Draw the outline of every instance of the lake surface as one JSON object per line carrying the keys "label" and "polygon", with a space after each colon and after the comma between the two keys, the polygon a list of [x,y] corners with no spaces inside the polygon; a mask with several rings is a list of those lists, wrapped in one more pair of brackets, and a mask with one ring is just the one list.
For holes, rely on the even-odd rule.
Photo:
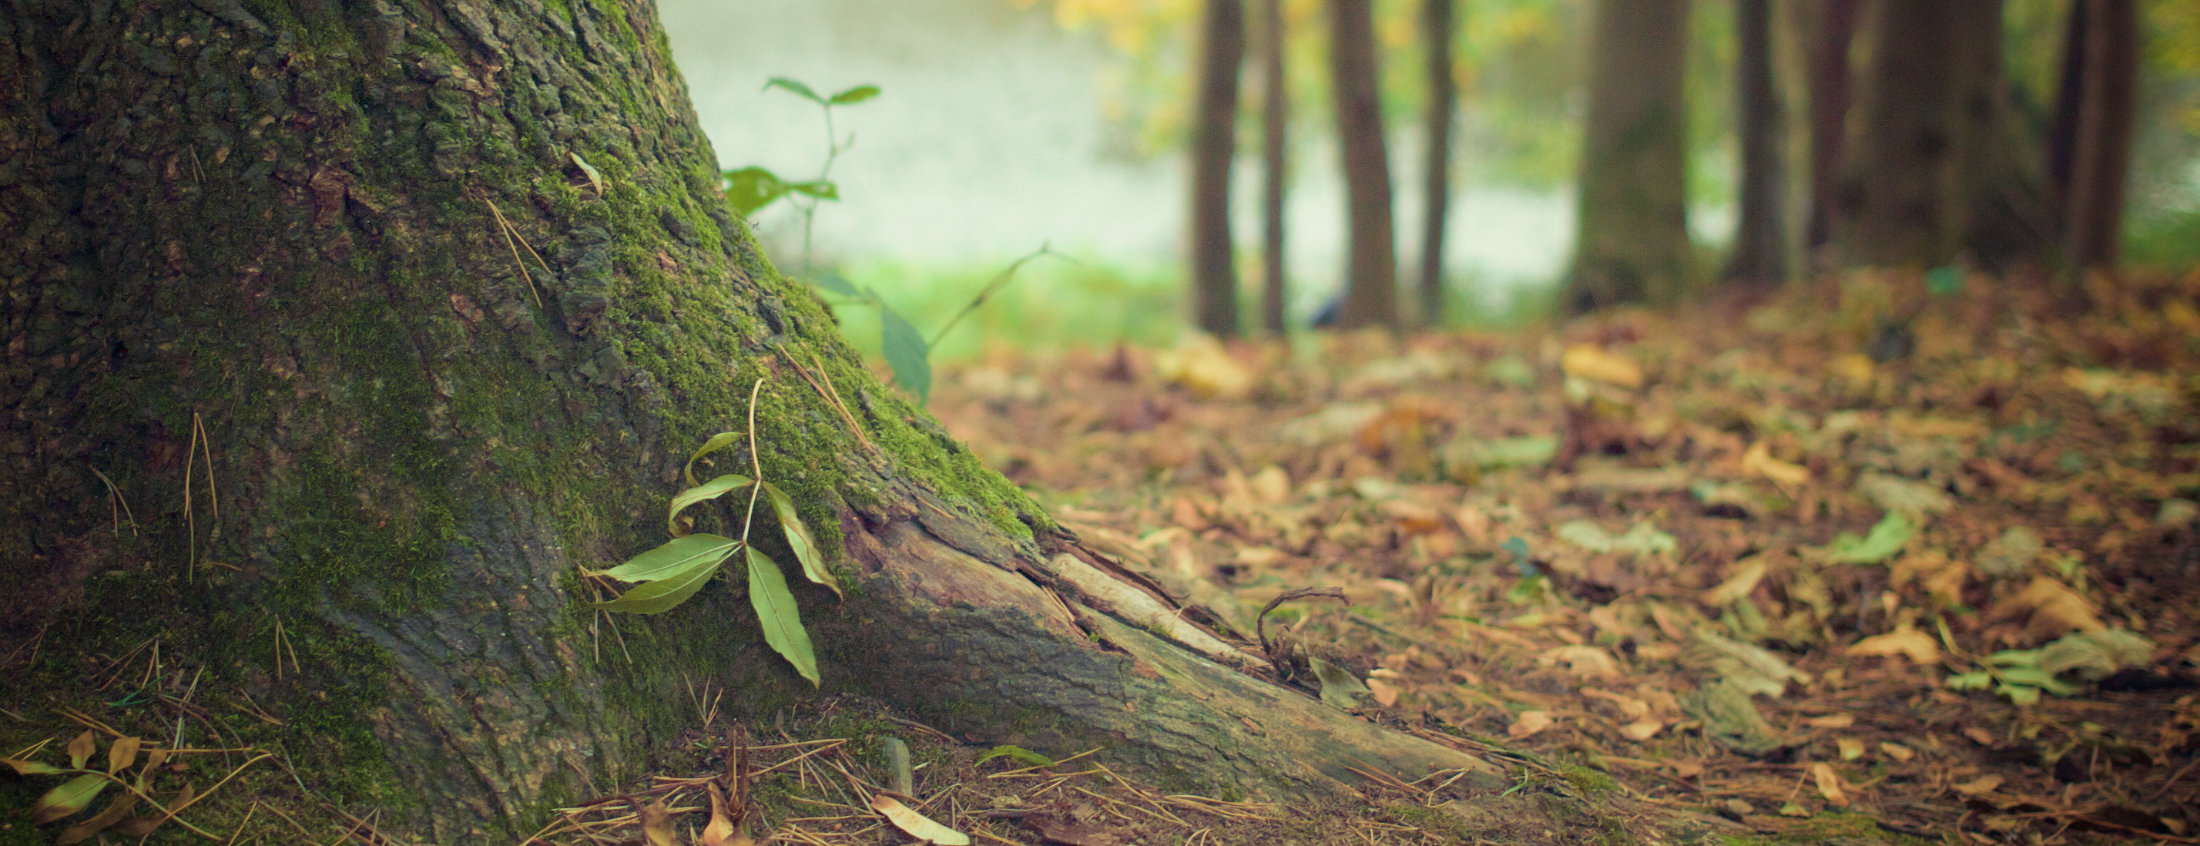
{"label": "lake surface", "polygon": [[[673,50],[723,167],[762,165],[789,179],[814,178],[825,159],[826,135],[817,107],[783,91],[761,90],[773,75],[801,80],[823,93],[870,82],[884,88],[880,98],[834,111],[836,129],[855,143],[832,167],[844,199],[820,208],[812,232],[815,261],[853,265],[879,260],[961,267],[1004,263],[1047,242],[1058,252],[1108,266],[1181,274],[1186,191],[1183,156],[1140,158],[1129,153],[1128,128],[1106,120],[1101,79],[1116,59],[1092,32],[1062,32],[1045,5],[1021,10],[1005,0],[659,0]],[[1455,189],[1447,239],[1447,277],[1454,286],[1499,298],[1521,286],[1547,284],[1559,274],[1571,245],[1573,214],[1571,194],[1466,186]],[[1323,140],[1298,155],[1287,213],[1289,267],[1301,315],[1340,286],[1344,244],[1343,197],[1333,147]],[[1417,263],[1418,147],[1403,140],[1392,148],[1401,283]],[[1258,252],[1257,138],[1246,137],[1234,189],[1236,239],[1245,255]],[[801,219],[782,203],[756,216],[766,247],[784,270],[800,268]]]}

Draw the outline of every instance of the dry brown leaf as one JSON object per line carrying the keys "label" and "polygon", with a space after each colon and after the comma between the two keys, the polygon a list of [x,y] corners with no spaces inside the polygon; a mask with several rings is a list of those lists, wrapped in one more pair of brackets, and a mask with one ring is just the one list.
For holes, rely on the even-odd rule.
{"label": "dry brown leaf", "polygon": [[1835,738],[1836,747],[1843,761],[1851,761],[1861,757],[1867,751],[1863,739],[1853,737],[1844,736]]}
{"label": "dry brown leaf", "polygon": [[1174,350],[1156,357],[1156,370],[1164,381],[1183,387],[1203,399],[1241,400],[1251,393],[1255,380],[1252,371],[1233,357],[1213,337],[1194,334]]}
{"label": "dry brown leaf", "polygon": [[1378,704],[1386,708],[1395,706],[1401,692],[1399,688],[1380,679],[1370,677],[1364,682]]}
{"label": "dry brown leaf", "polygon": [[1623,674],[1616,660],[1603,648],[1586,645],[1569,645],[1546,650],[1538,658],[1539,663],[1547,667],[1563,665],[1575,675],[1602,679],[1617,679]]}
{"label": "dry brown leaf", "polygon": [[1623,736],[1638,742],[1646,741],[1657,734],[1664,727],[1664,723],[1654,718],[1646,717],[1623,726],[1621,730]]}
{"label": "dry brown leaf", "polygon": [[134,764],[142,744],[142,740],[134,736],[125,736],[117,739],[109,749],[109,774],[116,775]]}
{"label": "dry brown leaf", "polygon": [[1952,785],[1953,789],[1967,796],[1981,796],[1992,792],[1998,788],[2005,780],[2003,776],[1996,774],[1987,774],[1969,782]]}
{"label": "dry brown leaf", "polygon": [[1722,608],[1746,598],[1753,592],[1766,573],[1766,564],[1761,557],[1753,556],[1739,563],[1733,574],[1724,581],[1701,595],[1701,604],[1714,609]]}
{"label": "dry brown leaf", "polygon": [[1819,794],[1831,805],[1838,807],[1846,807],[1851,803],[1843,788],[1842,780],[1829,764],[1820,762],[1811,764],[1809,769]]}
{"label": "dry brown leaf", "polygon": [[1549,712],[1538,710],[1529,710],[1519,714],[1508,728],[1508,735],[1515,739],[1527,738],[1547,729],[1555,723]]}
{"label": "dry brown leaf", "polygon": [[1278,466],[1270,464],[1248,480],[1248,487],[1256,499],[1265,505],[1279,505],[1289,500],[1291,489],[1291,481],[1286,471]]}
{"label": "dry brown leaf", "polygon": [[1985,615],[1989,624],[2020,622],[2027,634],[2040,641],[2050,640],[2075,631],[2101,631],[2107,627],[2099,619],[2092,603],[2056,579],[2044,575],[2037,577],[2022,590],[1995,603]]}
{"label": "dry brown leaf", "polygon": [[1825,728],[1829,729],[1846,728],[1854,725],[1855,719],[1852,714],[1840,713],[1808,718],[1804,721],[1805,725],[1815,728]]}
{"label": "dry brown leaf", "polygon": [[1889,757],[1899,762],[1907,762],[1914,757],[1915,751],[1909,747],[1902,744],[1882,741],[1879,745],[1880,750]]}
{"label": "dry brown leaf", "polygon": [[1845,654],[1854,657],[1884,657],[1900,655],[1919,667],[1935,666],[1940,660],[1940,646],[1929,634],[1905,627],[1892,632],[1865,638],[1845,649]]}
{"label": "dry brown leaf", "polygon": [[88,729],[72,739],[66,746],[65,750],[69,757],[72,769],[82,769],[97,750],[97,740],[93,731]]}
{"label": "dry brown leaf", "polygon": [[1792,488],[1807,484],[1812,478],[1811,472],[1805,467],[1778,459],[1771,456],[1769,442],[1759,440],[1746,450],[1742,459],[1742,466],[1745,471],[1769,480],[1779,485]]}
{"label": "dry brown leaf", "polygon": [[904,832],[920,840],[940,846],[967,846],[972,842],[969,836],[939,823],[909,808],[897,799],[882,793],[873,795],[870,807]]}
{"label": "dry brown leaf", "polygon": [[727,813],[726,802],[715,784],[705,786],[710,796],[712,808],[710,820],[699,836],[700,846],[753,846],[753,841],[739,829]]}
{"label": "dry brown leaf", "polygon": [[644,841],[648,846],[677,846],[670,812],[661,799],[640,808],[638,814],[642,829]]}
{"label": "dry brown leaf", "polygon": [[1607,351],[1595,345],[1582,344],[1569,347],[1561,356],[1560,367],[1566,374],[1588,380],[1631,389],[1641,387],[1645,380],[1642,368],[1631,360]]}

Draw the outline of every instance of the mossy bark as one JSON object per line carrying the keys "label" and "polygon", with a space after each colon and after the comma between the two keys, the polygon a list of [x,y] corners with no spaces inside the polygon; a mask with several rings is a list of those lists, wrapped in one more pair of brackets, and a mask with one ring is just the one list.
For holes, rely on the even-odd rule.
{"label": "mossy bark", "polygon": [[822,649],[827,689],[878,692],[984,740],[1017,738],[1064,753],[1102,744],[1123,765],[1195,788],[1283,798],[1341,793],[1370,766],[1409,778],[1450,767],[1499,788],[1490,766],[1462,752],[1370,726],[1265,680],[1241,648],[1182,624],[1166,601],[1130,587],[916,408],[872,379],[814,296],[776,272],[719,197],[716,170],[648,0],[103,3],[20,0],[0,23],[0,316],[8,339],[0,361],[0,631],[9,678],[0,706],[38,716],[97,692],[84,671],[156,640],[168,671],[203,672],[194,713],[266,711],[280,727],[239,718],[227,736],[280,745],[323,799],[380,807],[385,828],[452,843],[530,827],[550,805],[634,776],[651,748],[697,717],[687,686],[713,679],[750,711],[808,693],[758,642],[737,592],[715,585],[676,611],[603,629],[576,569],[605,566],[662,541],[662,510],[690,450],[713,433],[743,428],[751,383],[765,383],[755,420],[763,474],[793,494],[852,587],[845,605],[816,589],[799,595]]}

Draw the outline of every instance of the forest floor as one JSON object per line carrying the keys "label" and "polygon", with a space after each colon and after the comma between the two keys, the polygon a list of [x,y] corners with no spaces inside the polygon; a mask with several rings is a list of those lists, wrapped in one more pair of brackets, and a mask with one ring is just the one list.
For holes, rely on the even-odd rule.
{"label": "forest floor", "polygon": [[[1978,843],[2193,843],[2200,835],[2200,423],[2200,273],[2051,299],[2037,282],[1871,274],[1664,313],[1625,312],[1508,334],[1326,335],[1276,342],[1033,357],[1008,351],[944,371],[930,406],[952,433],[1037,496],[1090,547],[1119,557],[1244,632],[1317,644],[1365,684],[1337,677],[1322,693],[1347,707],[1490,739],[1578,790],[1618,789],[1645,803],[1721,817],[1779,841]],[[996,843],[1459,842],[1457,819],[1415,803],[1424,786],[1384,785],[1360,808],[1292,809],[1161,794],[1080,759],[1042,768],[1024,751],[983,761],[941,738],[923,752],[924,812]],[[791,766],[821,812],[777,821],[774,842],[908,842],[860,804],[848,725],[808,724],[809,745],[759,746],[750,769]],[[1339,597],[1295,600],[1256,618],[1281,593],[1335,587]],[[923,740],[930,730],[886,724],[891,733]],[[1519,842],[1571,840],[1547,830]]]}

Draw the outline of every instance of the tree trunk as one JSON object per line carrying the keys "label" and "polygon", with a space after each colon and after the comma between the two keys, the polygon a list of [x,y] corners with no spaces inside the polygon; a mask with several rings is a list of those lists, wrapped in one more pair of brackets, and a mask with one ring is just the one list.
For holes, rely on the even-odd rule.
{"label": "tree trunk", "polygon": [[[763,476],[791,493],[850,590],[844,605],[822,590],[799,591],[830,691],[879,694],[981,739],[1064,753],[1102,745],[1122,767],[1193,789],[1290,799],[1342,796],[1369,771],[1410,778],[1453,767],[1493,794],[1507,782],[1476,756],[1362,722],[1262,677],[1261,662],[1123,579],[903,398],[873,380],[817,297],[776,272],[720,197],[716,166],[647,0],[527,6],[483,0],[386,0],[372,4],[100,4],[23,0],[0,21],[0,315],[9,342],[0,353],[0,631],[7,639],[0,706],[36,721],[77,706],[132,732],[199,745],[280,747],[312,789],[336,805],[378,808],[383,829],[446,844],[512,836],[588,787],[633,779],[650,751],[695,720],[681,685],[711,679],[749,704],[794,702],[809,689],[759,646],[755,617],[726,585],[710,585],[685,606],[602,631],[578,568],[602,568],[661,542],[664,509],[691,451],[714,432],[745,430],[750,384],[764,382],[754,427]],[[86,672],[151,640],[162,664],[224,715],[262,708],[281,725],[227,716],[220,739],[163,705],[110,709]],[[9,721],[9,737],[58,727]],[[746,446],[721,456],[746,473]]]}
{"label": "tree trunk", "polygon": [[1727,279],[1759,283],[1778,282],[1787,278],[1789,257],[1785,208],[1785,111],[1773,73],[1771,0],[1735,0],[1738,53],[1736,69],[1736,95],[1741,154],[1740,165],[1739,222],[1731,256],[1724,274]]}
{"label": "tree trunk", "polygon": [[1435,326],[1442,322],[1444,293],[1443,253],[1450,184],[1450,151],[1457,94],[1453,74],[1452,40],[1454,29],[1454,5],[1452,0],[1424,0],[1424,35],[1427,47],[1427,82],[1430,100],[1424,184],[1425,208],[1419,281],[1421,325]]}
{"label": "tree trunk", "polygon": [[2065,260],[2074,275],[2096,268],[2113,267],[2117,261],[2128,170],[2135,125],[2140,27],[2135,0],[2082,0],[2071,14],[2084,16],[2083,30],[2085,41],[2078,128],[2072,153],[2065,220]]}
{"label": "tree trunk", "polygon": [[1336,325],[1344,329],[1377,326],[1399,329],[1400,314],[1396,302],[1396,277],[1389,169],[1380,104],[1379,79],[1372,15],[1372,0],[1332,0],[1332,83],[1348,205],[1349,250],[1346,291]]}
{"label": "tree trunk", "polygon": [[1238,332],[1237,283],[1230,219],[1230,194],[1239,94],[1238,77],[1245,49],[1242,0],[1207,0],[1202,28],[1202,45],[1199,63],[1199,92],[1191,137],[1190,241],[1197,324],[1202,330],[1217,337],[1234,337]]}
{"label": "tree trunk", "polygon": [[1836,194],[1849,115],[1851,70],[1850,49],[1862,0],[1827,0],[1820,10],[1810,55],[1810,210],[1805,236],[1807,246],[1814,254],[1831,244]]}
{"label": "tree trunk", "polygon": [[2016,259],[2039,244],[2038,190],[2015,162],[2002,83],[2000,0],[1946,0],[1942,2],[1891,2],[1878,5],[1870,34],[1872,58],[1863,96],[1864,122],[1844,172],[1837,200],[1836,236],[1851,262],[1881,265],[1937,265],[1954,259],[1965,248],[1990,265]]}
{"label": "tree trunk", "polygon": [[1581,312],[1628,303],[1674,301],[1683,293],[1692,273],[1691,245],[1686,222],[1686,158],[1683,80],[1688,0],[1597,0],[1595,14],[1589,101],[1580,178],[1576,248],[1564,298],[1570,311]]}
{"label": "tree trunk", "polygon": [[1286,151],[1289,99],[1285,81],[1284,25],[1280,0],[1260,0],[1260,66],[1262,93],[1262,152],[1263,174],[1262,213],[1263,326],[1271,336],[1281,337],[1287,332],[1286,232],[1283,218],[1287,170]]}
{"label": "tree trunk", "polygon": [[2060,243],[2067,243],[2067,213],[2084,97],[2088,16],[2084,0],[2072,3],[2066,15],[2056,92],[2046,138],[2045,163],[2046,189],[2051,215],[2050,227]]}

